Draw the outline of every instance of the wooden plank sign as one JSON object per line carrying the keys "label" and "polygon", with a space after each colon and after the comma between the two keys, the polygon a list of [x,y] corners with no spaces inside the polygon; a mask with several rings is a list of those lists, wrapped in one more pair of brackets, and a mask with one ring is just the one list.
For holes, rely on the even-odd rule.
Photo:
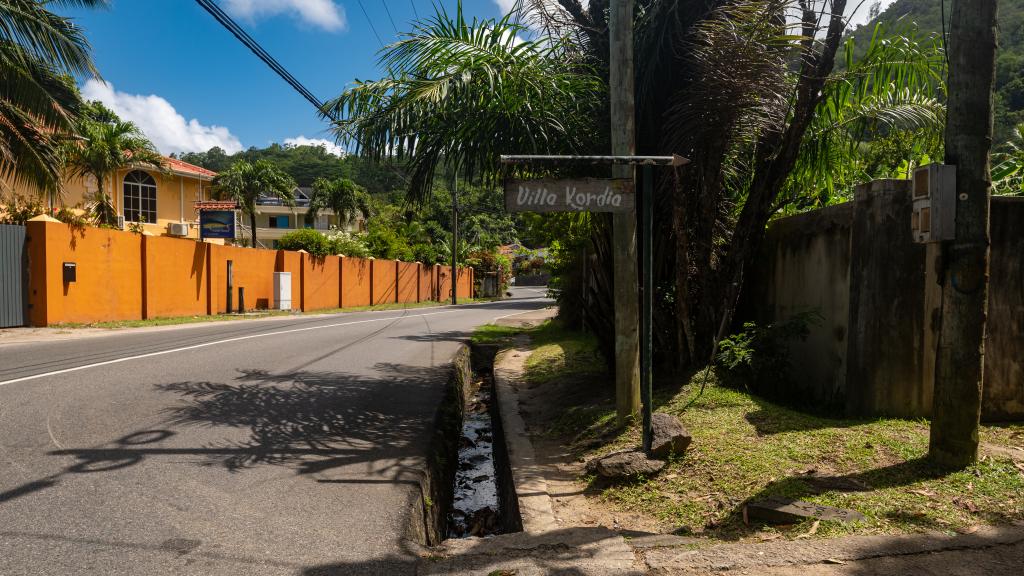
{"label": "wooden plank sign", "polygon": [[506,209],[510,212],[629,212],[635,209],[635,192],[632,179],[607,179],[585,178],[560,180],[552,179],[524,180],[510,179],[505,182],[505,199]]}

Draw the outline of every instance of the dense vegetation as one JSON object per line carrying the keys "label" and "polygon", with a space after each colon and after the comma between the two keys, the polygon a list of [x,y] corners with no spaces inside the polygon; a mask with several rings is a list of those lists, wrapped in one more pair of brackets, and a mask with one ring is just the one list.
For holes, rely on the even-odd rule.
{"label": "dense vegetation", "polygon": [[[997,54],[997,74],[995,88],[996,107],[995,112],[995,142],[1004,142],[1013,136],[1015,127],[1024,122],[1024,0],[999,0],[999,50]],[[875,23],[882,22],[890,26],[913,24],[920,32],[941,35],[944,29],[942,19],[943,9],[939,0],[896,0],[871,23],[854,30],[853,35],[861,45],[870,38]],[[946,34],[949,28],[950,6],[948,0],[945,5]]]}

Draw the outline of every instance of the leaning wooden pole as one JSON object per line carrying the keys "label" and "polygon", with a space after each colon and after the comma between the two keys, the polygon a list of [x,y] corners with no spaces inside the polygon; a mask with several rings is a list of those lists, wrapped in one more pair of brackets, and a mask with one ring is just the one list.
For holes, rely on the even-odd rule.
{"label": "leaning wooden pole", "polygon": [[[621,426],[637,415],[640,409],[639,341],[639,306],[636,229],[636,212],[613,214],[613,249],[614,277],[616,399],[618,422]],[[635,155],[634,49],[633,30],[634,0],[612,0],[609,7],[610,67],[609,79],[612,155]],[[635,169],[631,166],[613,166],[613,178],[633,178]]]}
{"label": "leaning wooden pole", "polygon": [[944,270],[941,325],[936,360],[935,383],[929,453],[932,460],[943,467],[962,468],[976,461],[984,372],[984,350],[989,268],[990,153],[992,142],[992,92],[995,76],[997,0],[953,0],[949,44],[948,115],[945,137],[946,163],[956,166],[956,212],[955,239],[943,247]]}

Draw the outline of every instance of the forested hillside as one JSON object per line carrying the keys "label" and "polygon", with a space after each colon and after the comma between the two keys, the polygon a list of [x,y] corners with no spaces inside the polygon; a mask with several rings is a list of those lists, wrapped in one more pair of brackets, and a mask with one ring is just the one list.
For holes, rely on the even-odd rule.
{"label": "forested hillside", "polygon": [[[1000,46],[997,58],[996,98],[996,140],[1002,143],[1013,135],[1013,127],[1024,122],[1024,0],[999,0]],[[947,0],[897,0],[878,16],[875,22],[886,22],[891,28],[906,25],[916,26],[921,32],[942,34],[943,1],[945,1],[945,17],[948,24],[951,2]],[[860,44],[866,44],[874,28],[874,22],[857,29],[854,34]]]}

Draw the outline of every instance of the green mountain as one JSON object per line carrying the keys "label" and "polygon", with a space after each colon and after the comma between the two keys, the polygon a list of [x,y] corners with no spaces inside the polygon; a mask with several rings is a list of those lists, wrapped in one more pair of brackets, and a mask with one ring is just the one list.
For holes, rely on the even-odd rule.
{"label": "green mountain", "polygon": [[[997,60],[995,129],[997,142],[1005,141],[1011,136],[1013,127],[1024,122],[1024,0],[999,0],[999,49]],[[943,1],[945,5],[946,28],[947,32],[951,0],[896,0],[871,23],[859,27],[853,33],[859,44],[869,41],[876,22],[884,22],[892,29],[902,26],[913,26],[923,33],[943,34]]]}

